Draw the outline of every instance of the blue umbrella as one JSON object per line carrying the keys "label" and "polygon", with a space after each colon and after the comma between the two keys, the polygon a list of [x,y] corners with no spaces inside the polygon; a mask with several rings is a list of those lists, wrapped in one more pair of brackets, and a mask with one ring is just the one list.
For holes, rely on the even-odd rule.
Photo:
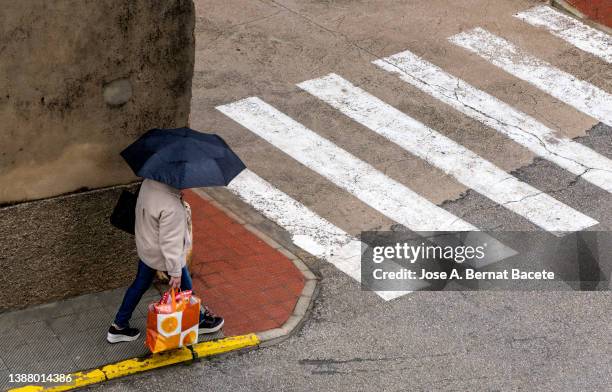
{"label": "blue umbrella", "polygon": [[246,167],[239,157],[234,153],[223,139],[217,135],[204,133],[187,128],[175,129],[151,129],[120,153],[137,176],[155,180],[179,189],[183,189],[210,186],[225,186]]}

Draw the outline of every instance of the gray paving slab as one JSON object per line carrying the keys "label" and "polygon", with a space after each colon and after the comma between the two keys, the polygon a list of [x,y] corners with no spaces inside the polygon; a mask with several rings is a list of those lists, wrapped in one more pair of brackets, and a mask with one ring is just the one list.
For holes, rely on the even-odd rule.
{"label": "gray paving slab", "polygon": [[54,337],[49,337],[28,341],[28,345],[35,351],[38,353],[32,362],[37,362],[41,360],[49,359],[60,356],[60,357],[68,355],[68,351],[62,342],[57,337],[53,336]]}
{"label": "gray paving slab", "polygon": [[11,375],[11,371],[7,370],[1,370],[0,368],[0,391],[4,391],[17,385],[14,385],[9,383],[10,379],[9,378],[10,373]]}
{"label": "gray paving slab", "polygon": [[[108,363],[139,356],[146,355],[148,351],[144,344],[145,338],[145,334],[141,332],[141,337],[135,341],[127,343],[111,344],[106,341],[106,332],[94,331],[90,330],[73,334],[72,336],[66,336],[60,337],[69,353],[70,358],[82,369],[87,369],[107,364]],[[140,327],[145,323],[140,319],[134,321],[134,326]]]}
{"label": "gray paving slab", "polygon": [[18,332],[22,339],[31,340],[43,339],[52,337],[56,337],[58,335],[51,328],[48,320],[42,320],[34,322],[22,324],[18,324],[15,329]]}
{"label": "gray paving slab", "polygon": [[[107,324],[109,324],[113,321],[119,307],[119,305],[105,305],[103,308],[107,314],[109,314],[110,317]],[[134,313],[140,315],[139,311]]]}
{"label": "gray paving slab", "polygon": [[130,324],[142,331],[141,337],[134,342],[112,345],[106,341],[107,330],[123,298],[126,288],[121,288],[82,296],[52,303],[0,314],[0,391],[20,384],[8,384],[8,378],[11,373],[37,373],[42,374],[65,373],[88,369],[118,361],[148,354],[148,350],[145,346],[147,305],[159,298],[159,292],[153,287],[144,294]]}
{"label": "gray paving slab", "polygon": [[34,362],[38,354],[36,348],[32,346],[27,344],[26,342],[22,342],[22,343],[2,353],[2,358],[8,368],[12,370],[16,370],[22,372],[27,373],[27,367],[30,363]]}
{"label": "gray paving slab", "polygon": [[39,305],[29,308],[0,314],[0,334],[15,328],[19,325],[62,316],[74,313],[74,308],[71,306],[61,302],[48,303],[50,304]]}
{"label": "gray paving slab", "polygon": [[17,319],[10,314],[8,313],[3,313],[1,314],[0,315],[0,335],[8,332],[14,329],[17,324]]}
{"label": "gray paving slab", "polygon": [[146,317],[136,317],[131,320],[131,326],[141,329],[141,334],[140,338],[133,342],[117,344],[109,344],[106,340],[106,336],[108,325],[108,319],[106,322],[76,333],[61,335],[59,338],[72,360],[79,364],[82,369],[86,369],[102,365],[119,360],[145,355],[148,351],[144,344],[146,329]]}
{"label": "gray paving slab", "polygon": [[25,341],[17,330],[13,330],[9,331],[0,334],[0,358],[7,352],[18,347],[19,346],[25,344]]}
{"label": "gray paving slab", "polygon": [[0,314],[0,333],[5,333],[26,324],[34,323],[46,320],[54,319],[88,310],[100,308],[103,304],[94,294],[90,294],[70,299],[35,306],[20,310]]}
{"label": "gray paving slab", "polygon": [[[10,388],[14,388],[30,384],[32,382],[18,382],[10,383],[10,375],[25,374],[48,375],[61,374],[65,374],[77,371],[78,368],[69,358],[61,356],[56,356],[48,359],[38,361],[27,366],[27,370],[19,369],[11,369],[6,372],[0,371],[0,390],[3,391]],[[52,383],[45,383],[44,386],[50,386],[55,385]]]}
{"label": "gray paving slab", "polygon": [[[22,310],[0,314],[0,391],[22,385],[17,383],[9,384],[9,375],[18,373],[45,374],[66,373],[98,367],[106,364],[149,354],[145,345],[147,305],[160,297],[158,291],[152,287],[143,297],[130,322],[132,326],[141,330],[141,336],[134,342],[115,344],[109,344],[106,340],[106,334],[110,323],[123,298],[126,287],[88,295]],[[199,335],[199,341],[208,341],[223,338],[224,334],[220,331],[214,334]]]}
{"label": "gray paving slab", "polygon": [[70,313],[76,313],[89,310],[93,308],[100,308],[103,304],[95,294],[88,294],[60,301],[60,305],[68,308],[72,310]]}
{"label": "gray paving slab", "polygon": [[113,306],[117,306],[120,304],[126,289],[124,288],[117,288],[119,289],[110,290],[98,293],[95,294],[96,298],[101,302],[102,306],[112,305]]}
{"label": "gray paving slab", "polygon": [[69,356],[57,356],[43,360],[38,361],[29,365],[28,371],[35,374],[66,374],[78,371],[83,369],[73,362]]}
{"label": "gray paving slab", "polygon": [[75,332],[80,332],[92,329],[101,325],[108,325],[112,317],[105,309],[101,307],[99,308],[75,313],[49,320],[49,324],[51,328],[58,336],[65,335],[69,335]]}
{"label": "gray paving slab", "polygon": [[200,334],[198,337],[198,342],[203,342],[217,340],[224,338],[225,336],[222,330],[209,334]]}

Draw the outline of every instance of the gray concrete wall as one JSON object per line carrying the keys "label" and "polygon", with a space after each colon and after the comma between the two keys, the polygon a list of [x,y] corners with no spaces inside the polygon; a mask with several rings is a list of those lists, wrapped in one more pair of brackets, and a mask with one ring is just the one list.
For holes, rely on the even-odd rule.
{"label": "gray concrete wall", "polygon": [[107,222],[122,189],[134,189],[136,186],[120,186],[90,191],[38,201],[22,203],[0,209],[0,288],[0,311],[69,297],[84,293],[95,292],[127,285],[134,277],[138,258],[136,254],[133,236],[116,229]]}
{"label": "gray concrete wall", "polygon": [[133,175],[118,156],[119,151],[147,128],[183,126],[188,122],[194,54],[194,8],[191,0],[22,0],[18,1],[0,0],[0,147],[0,203],[44,198],[83,188],[94,188],[133,181]]}
{"label": "gray concrete wall", "polygon": [[121,189],[108,186],[132,183],[136,179],[118,153],[148,128],[184,126],[188,124],[194,59],[194,8],[191,0],[22,0],[18,1],[0,0],[0,172],[0,296],[0,310],[22,306],[124,285],[132,278],[136,263],[133,238],[112,228],[107,220]]}

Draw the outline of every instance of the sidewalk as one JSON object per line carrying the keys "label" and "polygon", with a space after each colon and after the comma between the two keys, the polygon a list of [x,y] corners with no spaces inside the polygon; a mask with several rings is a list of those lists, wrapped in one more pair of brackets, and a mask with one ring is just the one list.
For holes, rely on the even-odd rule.
{"label": "sidewalk", "polygon": [[[200,341],[216,341],[219,345],[205,344],[195,348],[185,356],[185,349],[176,354],[184,359],[169,359],[173,353],[165,354],[163,360],[152,359],[156,367],[239,348],[287,336],[302,319],[309,305],[314,289],[314,277],[300,261],[272,240],[262,240],[258,231],[215,203],[193,192],[187,192],[186,197],[192,208],[194,236],[194,249],[191,270],[195,291],[209,308],[225,318],[225,326],[218,334],[200,335]],[[136,342],[111,345],[105,339],[107,329],[121,301],[125,288],[100,292],[11,312],[0,314],[0,391],[25,385],[50,385],[31,383],[10,383],[10,375],[25,374],[64,374],[100,368],[98,379],[103,380],[148,369],[143,360],[126,362],[117,367],[125,370],[111,374],[101,366],[132,358],[148,356],[148,351],[144,345],[144,332]],[[132,325],[145,332],[147,304],[159,298],[159,294],[153,287],[145,295],[131,321]],[[238,336],[255,333],[254,338],[236,339],[222,339],[226,336]],[[82,385],[100,381],[84,378]],[[139,370],[129,367],[131,362],[135,363]]]}
{"label": "sidewalk", "polygon": [[192,273],[195,291],[201,295],[205,304],[225,318],[224,330],[227,336],[267,330],[279,327],[289,318],[304,287],[304,275],[287,256],[276,244],[272,246],[261,239],[245,227],[244,222],[237,218],[232,219],[225,213],[193,192],[187,192],[186,199],[192,207],[193,228],[195,241],[193,250]]}

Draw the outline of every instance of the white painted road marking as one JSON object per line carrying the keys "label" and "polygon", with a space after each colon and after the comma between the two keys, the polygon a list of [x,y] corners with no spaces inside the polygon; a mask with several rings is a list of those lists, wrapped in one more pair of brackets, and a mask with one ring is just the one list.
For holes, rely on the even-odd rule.
{"label": "white painted road marking", "polygon": [[[331,74],[325,77],[300,83],[298,86],[332,106],[354,120],[451,175],[460,182],[514,212],[524,217],[545,230],[560,235],[565,232],[576,232],[599,223],[529,185],[520,181],[474,153],[359,88],[337,75]],[[298,131],[295,136],[286,135],[289,144],[301,144],[301,140],[294,140],[293,137],[299,137]]]}
{"label": "white painted road marking", "polygon": [[477,28],[453,36],[448,39],[455,44],[473,52],[509,73],[530,83],[558,99],[608,125],[612,126],[612,96],[594,85],[578,79],[571,75],[557,68],[522,51],[511,43],[481,28]]}
{"label": "white painted road marking", "polygon": [[388,177],[367,163],[359,159],[325,139],[257,97],[251,97],[230,104],[218,106],[218,110],[303,164],[347,191],[391,219],[414,231],[473,231],[477,228],[432,203],[398,182]]}
{"label": "white painted road marking", "polygon": [[553,34],[561,38],[584,51],[590,53],[603,59],[609,63],[612,63],[612,36],[589,26],[550,7],[545,5],[541,5],[519,13],[514,16],[534,26],[547,28]]}
{"label": "white painted road marking", "polygon": [[[283,192],[274,187],[251,171],[246,169],[229,184],[228,189],[268,218],[287,231],[291,236],[294,244],[312,255],[323,259],[332,264],[341,271],[359,282],[361,281],[361,262],[362,242],[318,215]],[[384,299],[389,300],[410,293],[409,291],[380,291],[376,293]]]}
{"label": "white painted road marking", "polygon": [[441,69],[408,51],[400,53],[372,62],[378,66],[390,72],[398,74],[401,79],[420,89],[465,114],[502,133],[533,152],[591,183],[612,193],[612,161],[589,148],[568,138],[556,136],[554,131],[543,124],[494,97],[445,72]]}

